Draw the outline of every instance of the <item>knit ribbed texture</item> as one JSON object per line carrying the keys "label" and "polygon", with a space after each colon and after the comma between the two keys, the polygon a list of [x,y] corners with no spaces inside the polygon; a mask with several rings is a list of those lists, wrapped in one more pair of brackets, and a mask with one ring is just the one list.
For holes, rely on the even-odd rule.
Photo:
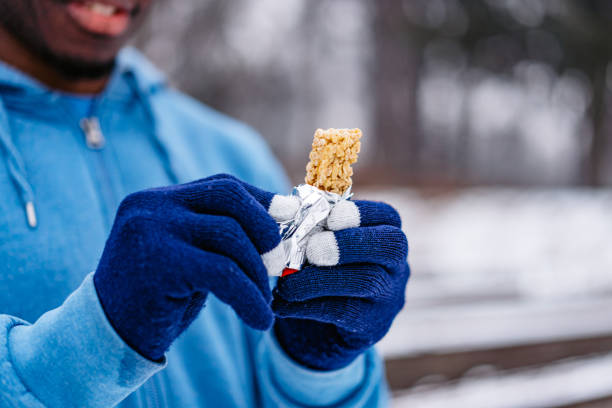
{"label": "knit ribbed texture", "polygon": [[[276,315],[275,332],[280,344],[291,357],[307,367],[322,370],[338,369],[346,366],[385,335],[395,317],[404,304],[405,288],[410,272],[406,259],[408,250],[406,238],[400,228],[400,218],[396,211],[387,204],[364,201],[354,201],[359,213],[349,206],[331,212],[328,226],[360,225],[358,227],[319,233],[310,238],[307,251],[309,263],[301,271],[280,279],[274,294],[273,309]],[[329,265],[334,258],[337,264]]]}
{"label": "knit ribbed texture", "polygon": [[271,296],[267,271],[260,255],[272,251],[280,242],[278,226],[267,210],[272,194],[261,191],[228,175],[220,175],[186,184],[143,191],[128,196],[121,204],[94,278],[95,287],[107,317],[123,340],[142,355],[154,361],[160,360],[170,345],[193,321],[203,306],[209,292],[230,305],[247,325],[262,330],[270,328],[273,322],[273,314],[270,308]]}

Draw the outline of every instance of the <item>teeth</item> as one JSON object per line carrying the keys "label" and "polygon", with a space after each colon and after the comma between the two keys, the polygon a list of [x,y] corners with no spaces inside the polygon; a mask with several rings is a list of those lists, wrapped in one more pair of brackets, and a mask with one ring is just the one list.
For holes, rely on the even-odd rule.
{"label": "teeth", "polygon": [[117,10],[118,9],[114,6],[97,2],[92,2],[87,4],[88,8],[92,11],[96,13],[101,14],[105,16],[112,16]]}

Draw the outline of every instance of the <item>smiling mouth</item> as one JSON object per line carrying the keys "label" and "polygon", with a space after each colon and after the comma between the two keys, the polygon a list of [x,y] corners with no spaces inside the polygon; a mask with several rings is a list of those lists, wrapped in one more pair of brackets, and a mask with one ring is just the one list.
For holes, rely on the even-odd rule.
{"label": "smiling mouth", "polygon": [[128,29],[132,15],[135,11],[129,9],[120,7],[105,1],[83,1],[73,0],[68,3],[67,7],[68,13],[77,24],[84,30],[94,34],[111,37],[116,37],[121,35]]}

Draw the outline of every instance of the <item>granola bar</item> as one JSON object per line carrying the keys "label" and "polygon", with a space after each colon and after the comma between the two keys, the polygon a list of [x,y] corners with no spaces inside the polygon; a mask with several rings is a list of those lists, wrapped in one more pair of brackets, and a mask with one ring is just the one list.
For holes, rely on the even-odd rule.
{"label": "granola bar", "polygon": [[360,140],[362,133],[360,129],[336,129],[332,128],[327,130],[317,129],[314,135],[314,139],[312,145],[312,150],[309,157],[310,161],[306,167],[307,173],[305,180],[306,183],[322,190],[339,194],[343,194],[352,184],[352,180],[353,170],[351,166],[357,161],[358,154],[360,151]]}

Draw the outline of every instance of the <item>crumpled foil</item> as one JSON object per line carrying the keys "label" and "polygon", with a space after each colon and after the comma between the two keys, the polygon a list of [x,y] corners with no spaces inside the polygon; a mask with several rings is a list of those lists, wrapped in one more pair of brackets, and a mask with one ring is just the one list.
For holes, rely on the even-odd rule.
{"label": "crumpled foil", "polygon": [[340,201],[349,199],[352,195],[350,187],[341,195],[324,191],[307,184],[301,184],[293,189],[292,195],[296,196],[300,198],[301,204],[294,218],[283,222],[279,223],[283,246],[286,257],[286,268],[300,270],[305,261],[306,247],[308,237],[315,233],[323,230],[326,221],[333,207]]}

